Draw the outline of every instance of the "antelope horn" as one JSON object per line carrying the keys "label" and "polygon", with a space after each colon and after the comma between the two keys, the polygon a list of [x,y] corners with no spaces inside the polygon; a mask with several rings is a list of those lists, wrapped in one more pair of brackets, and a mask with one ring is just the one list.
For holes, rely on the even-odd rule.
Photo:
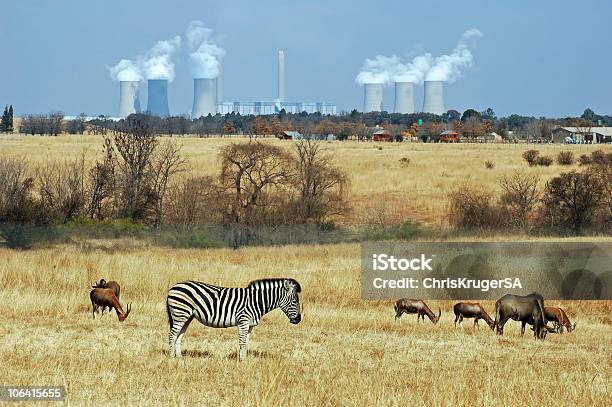
{"label": "antelope horn", "polygon": [[441,310],[439,307],[439,312],[437,320],[438,318],[438,322],[439,321],[441,314]]}
{"label": "antelope horn", "polygon": [[126,309],[125,317],[126,319],[129,314],[131,310],[131,303],[128,303]]}
{"label": "antelope horn", "polygon": [[576,329],[576,326],[577,322],[575,322],[572,327],[572,331]]}

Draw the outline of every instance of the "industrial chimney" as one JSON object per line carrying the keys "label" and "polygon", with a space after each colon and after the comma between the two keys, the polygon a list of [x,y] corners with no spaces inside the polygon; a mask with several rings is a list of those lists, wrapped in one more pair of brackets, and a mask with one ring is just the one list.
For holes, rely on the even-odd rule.
{"label": "industrial chimney", "polygon": [[124,118],[134,113],[140,113],[140,108],[139,89],[140,81],[120,81],[120,92],[119,115],[120,118]]}
{"label": "industrial chimney", "polygon": [[169,116],[168,98],[167,89],[168,81],[161,79],[148,79],[148,94],[147,111],[151,114],[157,115],[161,117],[165,117]]}
{"label": "industrial chimney", "polygon": [[278,53],[278,99],[282,106],[285,101],[285,58],[283,50],[279,50]]}
{"label": "industrial chimney", "polygon": [[365,113],[369,112],[382,111],[383,91],[383,84],[379,83],[364,83],[364,105],[363,112]]}
{"label": "industrial chimney", "polygon": [[444,113],[443,88],[443,81],[424,81],[424,95],[423,112],[429,113],[433,113],[439,115]]}
{"label": "industrial chimney", "polygon": [[414,108],[413,87],[414,87],[413,83],[409,82],[395,82],[395,99],[394,112],[403,114],[414,113],[415,109]]}
{"label": "industrial chimney", "polygon": [[194,96],[192,114],[192,118],[198,118],[202,116],[207,116],[208,114],[215,115],[217,112],[217,80],[214,78],[204,78],[202,79],[194,79]]}

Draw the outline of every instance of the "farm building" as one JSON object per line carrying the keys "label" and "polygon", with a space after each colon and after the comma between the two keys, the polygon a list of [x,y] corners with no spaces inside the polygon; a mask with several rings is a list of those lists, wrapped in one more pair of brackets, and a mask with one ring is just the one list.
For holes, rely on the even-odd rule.
{"label": "farm building", "polygon": [[381,128],[375,128],[375,130],[372,134],[372,140],[375,141],[392,141],[392,138],[390,133],[387,129]]}
{"label": "farm building", "polygon": [[580,144],[586,143],[589,144],[608,143],[612,142],[612,127],[560,127],[552,130],[552,141],[555,143],[563,143],[568,142]]}
{"label": "farm building", "polygon": [[452,143],[456,143],[460,141],[459,138],[459,133],[455,131],[451,130],[447,130],[440,133],[439,138],[439,142]]}
{"label": "farm building", "polygon": [[331,141],[335,140],[335,136],[332,134],[326,134],[328,135],[323,134],[321,135],[317,134],[313,134],[309,136],[303,135],[297,131],[284,131],[277,137],[284,140],[303,140],[307,138],[318,141]]}

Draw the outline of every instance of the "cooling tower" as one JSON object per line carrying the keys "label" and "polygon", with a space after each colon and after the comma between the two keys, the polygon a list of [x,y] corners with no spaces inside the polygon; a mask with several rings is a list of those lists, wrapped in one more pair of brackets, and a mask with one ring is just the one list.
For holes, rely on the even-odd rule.
{"label": "cooling tower", "polygon": [[198,118],[202,116],[207,116],[208,114],[215,115],[217,112],[217,86],[216,79],[194,79],[194,96],[192,114],[192,118]]}
{"label": "cooling tower", "polygon": [[278,99],[282,105],[285,101],[285,59],[283,50],[279,50],[278,53]]}
{"label": "cooling tower", "polygon": [[415,113],[414,104],[413,89],[414,85],[410,82],[395,82],[395,97],[394,112],[403,114],[410,113]]}
{"label": "cooling tower", "polygon": [[147,111],[151,114],[163,117],[169,116],[168,97],[167,90],[168,80],[152,79],[148,79],[148,94]]}
{"label": "cooling tower", "polygon": [[363,112],[365,113],[369,112],[382,111],[383,91],[383,84],[375,83],[365,83],[364,86],[364,107]]}
{"label": "cooling tower", "polygon": [[119,115],[120,118],[124,118],[134,113],[140,113],[140,108],[139,91],[140,81],[120,81],[120,92]]}
{"label": "cooling tower", "polygon": [[433,113],[439,115],[445,112],[444,108],[443,93],[443,81],[424,81],[424,95],[423,112],[428,113]]}

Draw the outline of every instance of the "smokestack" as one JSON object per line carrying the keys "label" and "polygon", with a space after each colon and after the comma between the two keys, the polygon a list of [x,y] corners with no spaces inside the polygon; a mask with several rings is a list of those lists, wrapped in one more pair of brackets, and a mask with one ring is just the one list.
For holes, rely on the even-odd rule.
{"label": "smokestack", "polygon": [[383,110],[382,102],[383,98],[383,83],[364,83],[364,104],[363,113],[381,111]]}
{"label": "smokestack", "polygon": [[429,113],[433,113],[439,115],[444,113],[443,88],[443,81],[429,81],[425,80],[424,83],[424,95],[423,112]]}
{"label": "smokestack", "polygon": [[285,58],[283,50],[279,50],[278,53],[278,98],[282,105],[285,101]]}
{"label": "smokestack", "polygon": [[148,94],[147,111],[151,114],[157,115],[161,117],[165,117],[169,116],[168,98],[167,89],[168,81],[164,79],[148,79]]}
{"label": "smokestack", "polygon": [[215,115],[217,112],[217,83],[215,78],[207,78],[205,79],[194,79],[194,97],[192,113],[192,118],[198,118],[202,116],[207,116],[208,114]]}
{"label": "smokestack", "polygon": [[414,108],[413,87],[414,87],[413,83],[409,82],[395,82],[395,99],[394,112],[403,114],[414,113],[415,109]]}
{"label": "smokestack", "polygon": [[140,81],[120,81],[120,92],[119,115],[120,118],[124,118],[134,113],[140,113],[140,108],[139,91]]}

